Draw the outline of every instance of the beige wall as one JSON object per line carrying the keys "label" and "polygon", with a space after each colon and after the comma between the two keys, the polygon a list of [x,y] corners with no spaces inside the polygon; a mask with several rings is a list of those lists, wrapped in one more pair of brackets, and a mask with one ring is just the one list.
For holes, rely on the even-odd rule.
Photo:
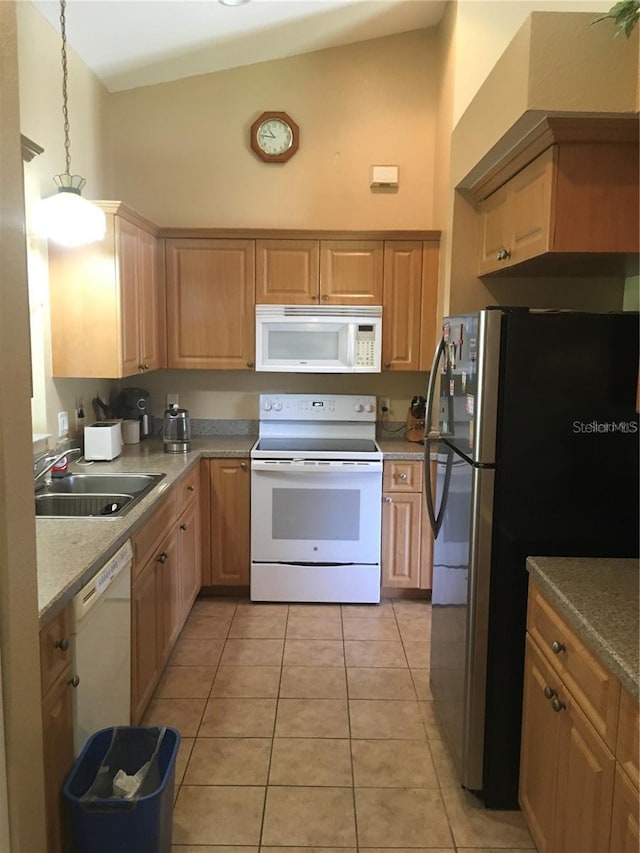
{"label": "beige wall", "polygon": [[0,9],[0,196],[2,203],[0,222],[0,397],[5,403],[0,409],[0,647],[4,725],[0,732],[6,750],[10,829],[10,843],[7,847],[6,826],[0,828],[3,850],[12,850],[16,853],[41,853],[45,848],[43,778],[36,575],[35,526],[31,472],[29,335],[24,230],[24,215],[19,130],[18,75],[15,3],[2,1]]}
{"label": "beige wall", "polygon": [[[61,37],[29,2],[19,2],[17,7],[20,110],[20,131],[44,148],[44,152],[25,165],[25,194],[34,391],[32,403],[34,433],[52,433],[52,445],[57,437],[57,412],[68,411],[72,425],[76,400],[81,397],[87,405],[97,393],[108,394],[109,383],[78,380],[51,380],[51,369],[47,245],[35,234],[32,224],[34,209],[40,199],[56,192],[52,176],[65,171],[65,160],[62,105]],[[99,198],[109,194],[107,156],[104,144],[103,124],[108,93],[77,55],[68,47],[68,89],[72,171],[86,178],[85,198]]]}
{"label": "beige wall", "polygon": [[[607,0],[592,2],[584,0],[552,0],[548,2],[532,0],[460,0],[457,4],[457,10],[455,34],[457,62],[455,68],[455,92],[453,108],[453,119],[456,124],[474,97],[517,31],[533,11],[546,11],[565,12],[588,11],[592,20],[613,5]],[[611,32],[611,27],[604,23],[604,28]],[[510,98],[510,93],[506,92],[505,99]]]}
{"label": "beige wall", "polygon": [[[425,30],[113,94],[109,102],[109,121],[115,169],[114,193],[159,225],[226,227],[230,226],[358,229],[438,229],[433,215],[437,72],[437,43],[435,31]],[[300,150],[287,164],[264,164],[249,148],[249,128],[258,115],[267,109],[286,110],[300,126]],[[374,164],[398,164],[401,183],[397,192],[372,192],[369,186],[369,167]]]}

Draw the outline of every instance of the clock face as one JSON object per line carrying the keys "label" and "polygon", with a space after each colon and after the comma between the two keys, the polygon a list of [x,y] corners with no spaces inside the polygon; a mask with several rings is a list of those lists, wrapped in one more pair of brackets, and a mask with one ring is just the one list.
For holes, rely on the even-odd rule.
{"label": "clock face", "polygon": [[299,127],[288,114],[284,112],[269,111],[261,114],[252,124],[250,134],[250,143],[253,151],[260,159],[267,163],[283,163],[290,159],[296,152],[299,146]]}
{"label": "clock face", "polygon": [[293,135],[291,127],[282,119],[268,119],[260,124],[257,131],[257,142],[259,146],[265,153],[273,155],[278,155],[283,153],[291,147],[293,140]]}

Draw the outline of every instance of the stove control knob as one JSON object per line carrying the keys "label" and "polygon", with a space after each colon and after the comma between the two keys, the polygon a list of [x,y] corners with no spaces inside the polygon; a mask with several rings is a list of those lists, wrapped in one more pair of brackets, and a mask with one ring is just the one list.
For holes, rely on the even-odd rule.
{"label": "stove control knob", "polygon": [[356,412],[362,412],[364,409],[363,405],[359,403],[357,404],[355,404],[354,408]]}
{"label": "stove control knob", "polygon": [[263,405],[264,412],[265,411],[271,411],[272,407],[272,405],[269,401],[265,401]]}
{"label": "stove control knob", "polygon": [[282,403],[277,402],[273,404],[273,409],[278,412],[282,411],[283,405],[282,407]]}
{"label": "stove control knob", "polygon": [[374,410],[374,406],[371,404],[367,404],[365,408],[366,412],[368,413],[372,413]]}

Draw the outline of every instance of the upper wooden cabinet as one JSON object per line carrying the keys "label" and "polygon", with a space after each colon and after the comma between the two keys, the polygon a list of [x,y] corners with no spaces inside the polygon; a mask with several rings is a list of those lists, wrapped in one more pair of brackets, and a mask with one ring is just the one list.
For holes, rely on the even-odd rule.
{"label": "upper wooden cabinet", "polygon": [[593,268],[594,256],[622,256],[637,253],[639,248],[638,224],[638,143],[630,141],[563,142],[551,146],[480,203],[480,225],[481,229],[479,275],[508,271],[529,262],[521,271],[554,271],[549,264],[568,258],[576,269],[580,259],[574,256],[585,256]]}
{"label": "upper wooden cabinet", "polygon": [[383,240],[353,240],[258,239],[256,243],[256,304],[325,304],[382,305],[383,281]]}
{"label": "upper wooden cabinet", "polygon": [[163,280],[158,259],[158,244],[155,227],[119,202],[100,202],[108,221],[104,240],[89,245],[70,248],[49,244],[49,264],[52,350],[52,376],[57,377],[121,378],[164,366],[164,303]]}
{"label": "upper wooden cabinet", "polygon": [[168,368],[218,369],[233,370],[252,368],[254,363],[254,317],[255,241],[246,239],[167,239],[166,244],[167,328]]}
{"label": "upper wooden cabinet", "polygon": [[400,241],[389,240],[384,243],[383,331],[382,346],[383,370],[408,371],[422,371],[430,369],[436,341],[439,246],[438,241]]}

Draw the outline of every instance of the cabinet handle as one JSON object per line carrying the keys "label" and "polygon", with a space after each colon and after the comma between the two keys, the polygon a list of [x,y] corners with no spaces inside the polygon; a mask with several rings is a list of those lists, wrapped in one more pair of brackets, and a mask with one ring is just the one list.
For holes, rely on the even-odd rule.
{"label": "cabinet handle", "polygon": [[252,361],[247,361],[246,366],[249,368],[253,368],[254,366],[254,362]]}
{"label": "cabinet handle", "polygon": [[566,648],[564,644],[556,640],[551,643],[551,648],[553,653],[557,655],[566,650]]}
{"label": "cabinet handle", "polygon": [[157,560],[159,563],[164,564],[165,563],[168,557],[168,556],[167,552],[163,552],[158,555]]}
{"label": "cabinet handle", "polygon": [[327,294],[322,295],[322,301],[327,301],[329,298]]}
{"label": "cabinet handle", "polygon": [[243,470],[247,470],[247,463],[245,462],[241,462],[240,464],[240,468]]}
{"label": "cabinet handle", "polygon": [[384,502],[388,504],[389,504],[393,503],[393,499],[389,496],[387,496],[384,498]]}
{"label": "cabinet handle", "polygon": [[80,682],[79,676],[77,674],[72,677],[68,679],[67,684],[75,688],[77,688]]}
{"label": "cabinet handle", "polygon": [[180,526],[180,530],[185,531],[189,528],[188,527],[186,523],[181,523]]}
{"label": "cabinet handle", "polygon": [[139,371],[142,372],[144,371],[144,365],[141,363],[139,363],[138,368]]}
{"label": "cabinet handle", "polygon": [[143,366],[145,371],[150,369],[148,363],[145,362]]}
{"label": "cabinet handle", "polygon": [[196,489],[195,488],[192,484],[187,486],[187,491],[192,492]]}
{"label": "cabinet handle", "polygon": [[557,693],[553,688],[552,688],[548,685],[544,687],[544,695],[546,699],[551,699],[558,694]]}
{"label": "cabinet handle", "polygon": [[509,259],[511,255],[510,251],[505,248],[501,248],[496,255],[496,260],[503,261]]}
{"label": "cabinet handle", "polygon": [[69,642],[67,638],[63,638],[58,640],[54,643],[54,648],[60,649],[62,652],[66,652],[69,647]]}
{"label": "cabinet handle", "polygon": [[402,473],[399,475],[399,479],[403,481],[406,481],[408,477],[407,473]]}
{"label": "cabinet handle", "polygon": [[552,707],[555,712],[559,712],[567,707],[556,695],[552,700]]}

